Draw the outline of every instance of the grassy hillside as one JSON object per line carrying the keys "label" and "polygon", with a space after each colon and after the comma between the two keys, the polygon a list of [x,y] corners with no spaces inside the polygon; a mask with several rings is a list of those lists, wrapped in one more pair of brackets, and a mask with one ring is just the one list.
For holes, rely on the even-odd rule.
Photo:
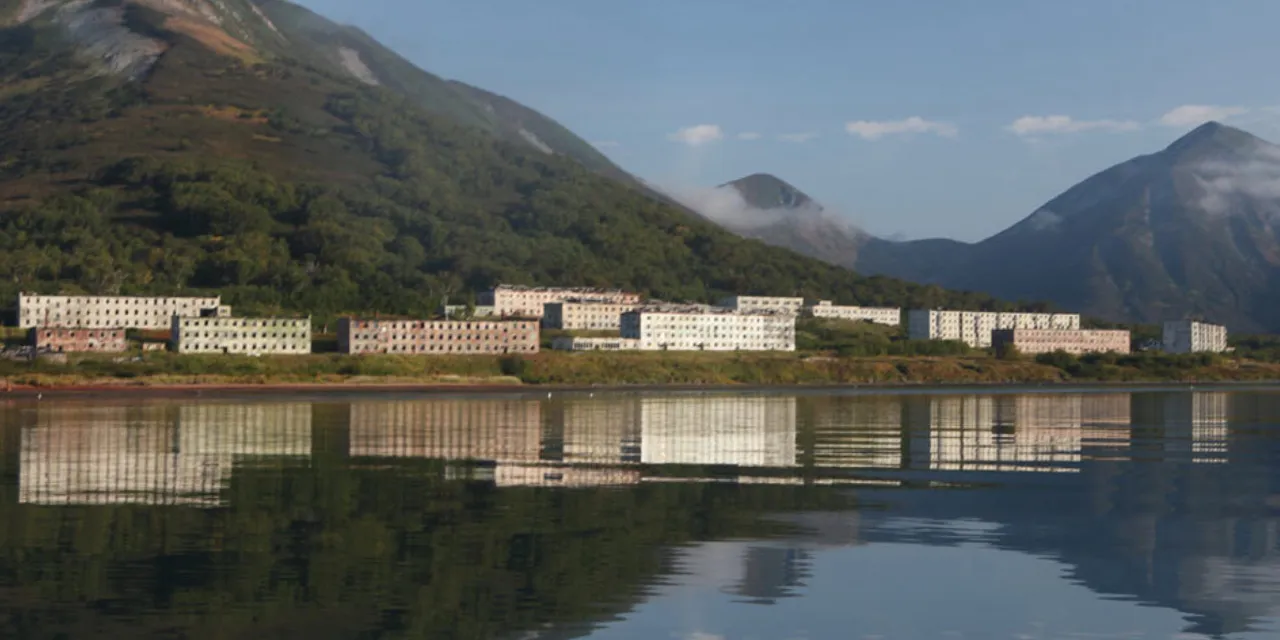
{"label": "grassy hillside", "polygon": [[664,298],[708,300],[730,291],[827,296],[845,302],[915,305],[994,305],[993,299],[877,278],[868,278],[731,234],[585,169],[577,162],[508,142],[424,109],[414,99],[293,59],[248,64],[243,56],[222,56],[189,35],[172,32],[155,12],[131,11],[131,24],[161,36],[172,45],[142,82],[126,83],[78,65],[53,28],[22,26],[0,32],[0,247],[0,301],[22,290],[145,293],[218,290],[243,312],[304,310],[325,318],[344,312],[427,313],[439,299],[500,282],[623,286]]}

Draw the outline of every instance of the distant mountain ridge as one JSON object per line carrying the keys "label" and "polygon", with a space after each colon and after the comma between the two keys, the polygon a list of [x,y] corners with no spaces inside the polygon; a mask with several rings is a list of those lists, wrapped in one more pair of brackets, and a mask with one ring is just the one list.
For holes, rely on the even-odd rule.
{"label": "distant mountain ridge", "polygon": [[1110,320],[1149,323],[1177,318],[1198,317],[1225,324],[1235,331],[1280,331],[1280,147],[1236,128],[1211,121],[1191,131],[1160,151],[1122,162],[1075,185],[1002,232],[973,245],[944,238],[896,243],[853,231],[837,238],[837,229],[824,229],[819,237],[799,232],[799,222],[785,221],[765,230],[730,228],[868,274],[880,274],[951,288],[986,292],[1005,300],[1049,300],[1061,307]]}

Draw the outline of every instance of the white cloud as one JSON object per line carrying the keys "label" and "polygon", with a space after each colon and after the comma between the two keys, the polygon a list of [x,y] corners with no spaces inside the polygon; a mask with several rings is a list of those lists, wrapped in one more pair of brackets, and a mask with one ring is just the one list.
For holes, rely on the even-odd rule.
{"label": "white cloud", "polygon": [[683,128],[668,136],[670,140],[683,143],[692,146],[698,146],[723,139],[723,131],[719,125],[709,124],[701,124]]}
{"label": "white cloud", "polygon": [[592,143],[595,147],[599,149],[616,148],[620,147],[621,145],[618,141],[608,140],[602,140],[600,141],[596,141]]}
{"label": "white cloud", "polygon": [[695,631],[685,636],[685,640],[724,640],[725,636],[699,631]]}
{"label": "white cloud", "polygon": [[1211,120],[1224,120],[1235,116],[1242,115],[1248,112],[1248,108],[1233,106],[1207,105],[1183,105],[1173,109],[1161,116],[1160,123],[1166,126],[1180,128],[1198,125]]}
{"label": "white cloud", "polygon": [[[1201,191],[1199,204],[1210,215],[1225,216],[1240,212],[1259,211],[1264,206],[1274,209],[1270,204],[1280,200],[1280,153],[1265,147],[1254,150],[1250,156],[1229,161],[1219,160],[1207,160],[1191,166],[1192,172]],[[1280,210],[1270,211],[1273,215],[1280,215]]]}
{"label": "white cloud", "polygon": [[1050,115],[1046,116],[1022,116],[1006,127],[1010,131],[1019,136],[1031,136],[1043,134],[1061,134],[1091,131],[1120,132],[1138,130],[1141,126],[1138,122],[1126,120],[1077,120],[1065,115]]}
{"label": "white cloud", "polygon": [[954,137],[959,133],[955,126],[948,123],[926,120],[916,115],[905,119],[889,121],[868,121],[864,120],[848,122],[845,127],[847,132],[861,137],[868,140],[875,140],[888,135],[902,134],[929,133],[944,137]]}
{"label": "white cloud", "polygon": [[815,138],[819,135],[814,132],[801,133],[781,134],[777,136],[778,141],[801,143],[807,142]]}
{"label": "white cloud", "polygon": [[763,136],[757,132],[742,132],[737,135],[737,139],[747,141],[752,141],[760,139]]}

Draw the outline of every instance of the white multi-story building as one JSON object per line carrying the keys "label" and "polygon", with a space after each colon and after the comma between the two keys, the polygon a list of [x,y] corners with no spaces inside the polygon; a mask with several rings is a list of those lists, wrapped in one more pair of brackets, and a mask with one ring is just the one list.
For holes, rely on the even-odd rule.
{"label": "white multi-story building", "polygon": [[1202,352],[1220,353],[1227,351],[1227,329],[1223,326],[1188,320],[1181,321],[1166,321],[1163,326],[1163,350],[1169,353],[1182,354]]}
{"label": "white multi-story building", "polygon": [[306,354],[311,352],[311,322],[309,318],[259,318],[173,317],[171,339],[176,352],[191,354],[229,354],[252,355],[285,354]]}
{"label": "white multi-story building", "polygon": [[991,347],[993,331],[1007,329],[1036,329],[1079,330],[1080,316],[1076,314],[965,311],[947,310],[911,310],[908,314],[908,338],[915,340],[950,340],[961,341],[975,348]]}
{"label": "white multi-story building", "polygon": [[607,299],[572,299],[544,304],[542,323],[543,328],[566,330],[619,331],[621,314],[635,309],[638,305],[634,303],[620,303]]}
{"label": "white multi-story building", "polygon": [[841,319],[847,320],[862,321],[892,326],[897,326],[901,324],[901,308],[885,308],[835,305],[830,301],[822,300],[811,306],[805,308],[806,312],[814,318]]}
{"label": "white multi-story building", "polygon": [[43,327],[89,329],[135,329],[160,330],[170,328],[173,316],[187,317],[229,315],[230,308],[222,305],[219,297],[76,296],[44,295],[21,293],[18,299],[18,323],[21,328]]}
{"label": "white multi-story building", "polygon": [[718,306],[740,312],[752,312],[761,311],[786,312],[798,315],[804,304],[804,299],[799,297],[746,296],[739,295],[726,298],[719,302]]}
{"label": "white multi-story building", "polygon": [[640,300],[639,294],[624,291],[584,287],[570,288],[546,287],[534,287],[518,285],[499,285],[492,290],[480,293],[477,297],[477,306],[492,307],[494,315],[508,317],[543,318],[545,304],[567,301],[565,300],[587,298],[619,304],[637,305]]}
{"label": "white multi-story building", "polygon": [[795,316],[787,312],[739,312],[701,305],[667,305],[640,308],[622,315],[621,334],[623,338],[637,339],[641,350],[705,351],[795,351]]}

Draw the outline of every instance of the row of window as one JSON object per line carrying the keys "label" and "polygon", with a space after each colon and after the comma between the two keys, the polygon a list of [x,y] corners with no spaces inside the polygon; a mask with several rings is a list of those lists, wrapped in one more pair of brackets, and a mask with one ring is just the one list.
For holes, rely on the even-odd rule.
{"label": "row of window", "polygon": [[227,329],[232,328],[269,328],[273,327],[292,328],[309,327],[309,320],[283,319],[184,319],[180,319],[180,327],[184,328],[201,327],[207,327]]}
{"label": "row of window", "polygon": [[228,344],[220,342],[211,342],[209,343],[184,343],[180,345],[179,352],[209,352],[244,353],[257,352],[268,353],[272,352],[283,353],[308,353],[312,350],[310,344],[303,345],[299,344],[255,343],[234,343]]}
{"label": "row of window", "polygon": [[513,327],[519,330],[532,330],[534,324],[526,322],[509,323],[495,322],[453,322],[417,321],[388,323],[375,321],[357,321],[351,323],[351,329],[376,330],[405,330],[420,329],[443,330],[487,330],[508,332]]}
{"label": "row of window", "polygon": [[392,345],[382,348],[356,345],[350,352],[355,353],[403,353],[412,354],[435,353],[491,353],[532,352],[537,348],[532,345],[499,346],[495,345],[482,346],[465,344],[461,345],[445,344],[435,344],[431,345]]}
{"label": "row of window", "polygon": [[254,332],[246,334],[242,332],[225,332],[210,331],[206,332],[192,332],[180,336],[181,340],[192,339],[256,339],[260,338],[267,339],[291,339],[304,340],[309,339],[308,333],[302,332],[293,333],[265,332],[260,333]]}

